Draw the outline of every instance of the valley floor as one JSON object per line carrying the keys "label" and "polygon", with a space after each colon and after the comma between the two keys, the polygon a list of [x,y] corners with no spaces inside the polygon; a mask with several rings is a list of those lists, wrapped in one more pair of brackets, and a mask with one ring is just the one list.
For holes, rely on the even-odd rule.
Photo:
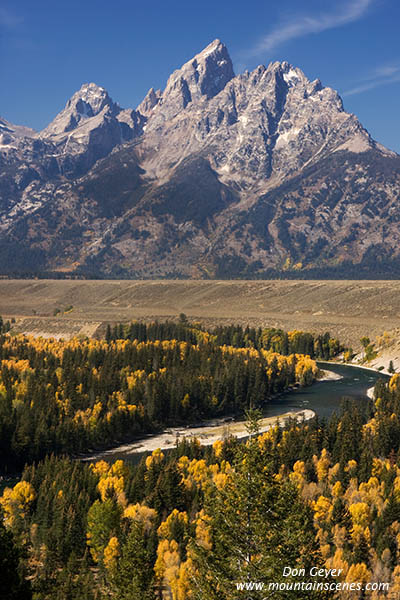
{"label": "valley floor", "polygon": [[[135,320],[176,319],[180,313],[185,313],[190,320],[199,320],[207,327],[219,324],[237,323],[241,325],[279,327],[287,330],[300,329],[313,332],[327,331],[355,349],[359,347],[359,339],[365,335],[373,340],[384,332],[393,332],[394,338],[400,330],[400,281],[338,281],[316,280],[303,281],[273,280],[266,281],[166,280],[119,281],[111,280],[0,280],[0,316],[16,318],[15,330],[35,335],[69,338],[75,335],[91,336],[104,330],[105,323]],[[400,360],[400,349],[387,348],[388,359]]]}

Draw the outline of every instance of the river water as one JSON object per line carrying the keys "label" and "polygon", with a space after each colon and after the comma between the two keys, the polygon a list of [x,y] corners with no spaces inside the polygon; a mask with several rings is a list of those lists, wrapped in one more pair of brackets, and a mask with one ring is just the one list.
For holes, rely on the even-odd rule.
{"label": "river water", "polygon": [[[307,409],[314,411],[320,418],[328,418],[335,412],[339,412],[342,399],[346,397],[361,402],[368,401],[367,390],[375,385],[376,381],[381,378],[387,380],[389,376],[370,370],[335,363],[317,362],[321,370],[328,370],[341,376],[341,379],[316,382],[312,386],[288,392],[269,401],[263,412],[264,417],[277,417],[286,413],[303,411]],[[169,444],[168,448],[174,447],[177,433],[173,430],[167,434],[163,433],[145,437],[130,444],[126,444],[104,451],[87,456],[82,460],[93,461],[102,459],[113,461],[120,458],[135,463],[139,461],[141,457],[149,454],[154,447],[166,448],[165,443]],[[202,438],[202,428],[191,432],[183,430],[180,434],[185,435],[191,433]],[[166,443],[166,436],[170,438]]]}
{"label": "river water", "polygon": [[263,412],[267,416],[273,416],[296,409],[311,409],[321,417],[329,417],[335,412],[339,412],[342,398],[347,397],[363,402],[367,400],[367,390],[375,385],[378,379],[388,380],[390,376],[372,371],[347,365],[329,363],[320,361],[318,365],[321,370],[328,370],[340,375],[343,379],[323,381],[318,382],[309,387],[290,392],[272,400]]}

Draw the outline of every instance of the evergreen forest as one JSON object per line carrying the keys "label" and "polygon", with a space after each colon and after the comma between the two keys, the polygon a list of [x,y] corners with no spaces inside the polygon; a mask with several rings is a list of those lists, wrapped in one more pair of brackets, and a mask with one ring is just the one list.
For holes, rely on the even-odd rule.
{"label": "evergreen forest", "polygon": [[[365,598],[375,600],[400,596],[400,374],[376,384],[373,401],[362,403],[343,402],[341,413],[328,420],[290,421],[285,428],[276,426],[261,434],[257,426],[262,409],[273,395],[293,386],[310,386],[319,374],[315,359],[332,359],[346,349],[328,334],[316,336],[305,332],[228,326],[208,330],[181,317],[179,323],[125,324],[107,328],[104,339],[74,339],[67,341],[16,336],[1,322],[0,345],[0,469],[2,489],[0,499],[0,598],[7,600],[223,600],[277,598]],[[249,437],[244,443],[230,436],[207,447],[196,440],[182,440],[169,451],[156,450],[135,464],[121,460],[81,461],[84,454],[157,431],[174,424],[197,423],[212,416],[243,416],[247,417]],[[286,565],[306,571],[305,577],[283,574]],[[329,574],[309,577],[311,567]],[[301,579],[310,587],[299,588]]]}

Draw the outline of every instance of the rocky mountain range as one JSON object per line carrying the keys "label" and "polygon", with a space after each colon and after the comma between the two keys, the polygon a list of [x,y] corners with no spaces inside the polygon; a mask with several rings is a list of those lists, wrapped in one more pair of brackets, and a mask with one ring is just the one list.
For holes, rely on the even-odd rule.
{"label": "rocky mountain range", "polygon": [[322,85],[319,80],[309,81],[302,71],[286,62],[277,62],[235,75],[227,48],[217,39],[170,76],[163,91],[151,89],[136,109],[122,109],[103,88],[89,82],[73,95],[59,115],[40,133],[0,120],[0,248],[2,273],[61,273],[116,277],[260,277],[275,274],[301,277],[342,274],[370,276],[400,275],[400,157],[374,141],[355,115],[347,113],[337,92]]}

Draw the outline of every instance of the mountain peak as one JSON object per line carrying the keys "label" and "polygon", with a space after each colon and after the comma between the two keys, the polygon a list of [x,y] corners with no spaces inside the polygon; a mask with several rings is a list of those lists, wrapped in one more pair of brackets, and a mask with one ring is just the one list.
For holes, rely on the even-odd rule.
{"label": "mountain peak", "polygon": [[181,71],[188,71],[193,70],[193,78],[191,88],[192,95],[196,96],[197,91],[208,99],[211,98],[219,93],[231,79],[235,76],[231,59],[228,51],[226,47],[219,39],[216,39],[182,67]]}
{"label": "mountain peak", "polygon": [[81,87],[67,102],[65,107],[45,129],[41,133],[41,137],[49,137],[64,134],[75,129],[81,122],[97,115],[106,108],[114,115],[120,110],[117,104],[113,102],[105,88],[101,87],[94,83],[84,83]]}
{"label": "mountain peak", "polygon": [[217,38],[207,46],[199,53],[196,56],[196,57],[209,55],[215,52],[219,52],[224,49],[227,51],[226,46]]}
{"label": "mountain peak", "polygon": [[307,77],[304,73],[300,68],[294,66],[286,61],[276,61],[269,64],[267,68],[267,72],[279,73],[285,82],[286,82],[290,88],[298,83],[306,84],[310,83]]}
{"label": "mountain peak", "polygon": [[[211,99],[224,89],[228,82],[235,76],[231,59],[226,46],[217,38],[181,67],[173,72],[169,78],[165,89],[158,103],[150,121],[149,128],[158,127],[164,122],[173,118],[189,104]],[[146,106],[148,98],[146,97]]]}
{"label": "mountain peak", "polygon": [[113,103],[106,90],[102,87],[92,82],[83,84],[80,89],[72,97],[68,102],[67,106],[78,104],[80,100],[90,107],[91,111],[93,112],[93,116],[102,110],[105,105],[109,105]]}
{"label": "mountain peak", "polygon": [[162,95],[161,89],[156,91],[152,86],[142,101],[138,106],[136,110],[143,116],[148,117],[151,113],[154,108],[159,102]]}
{"label": "mountain peak", "polygon": [[228,81],[234,77],[233,65],[226,46],[217,38],[207,46],[172,74],[167,83],[166,90],[173,85],[176,80],[182,77],[187,81],[192,96],[201,95],[211,98],[222,90]]}

